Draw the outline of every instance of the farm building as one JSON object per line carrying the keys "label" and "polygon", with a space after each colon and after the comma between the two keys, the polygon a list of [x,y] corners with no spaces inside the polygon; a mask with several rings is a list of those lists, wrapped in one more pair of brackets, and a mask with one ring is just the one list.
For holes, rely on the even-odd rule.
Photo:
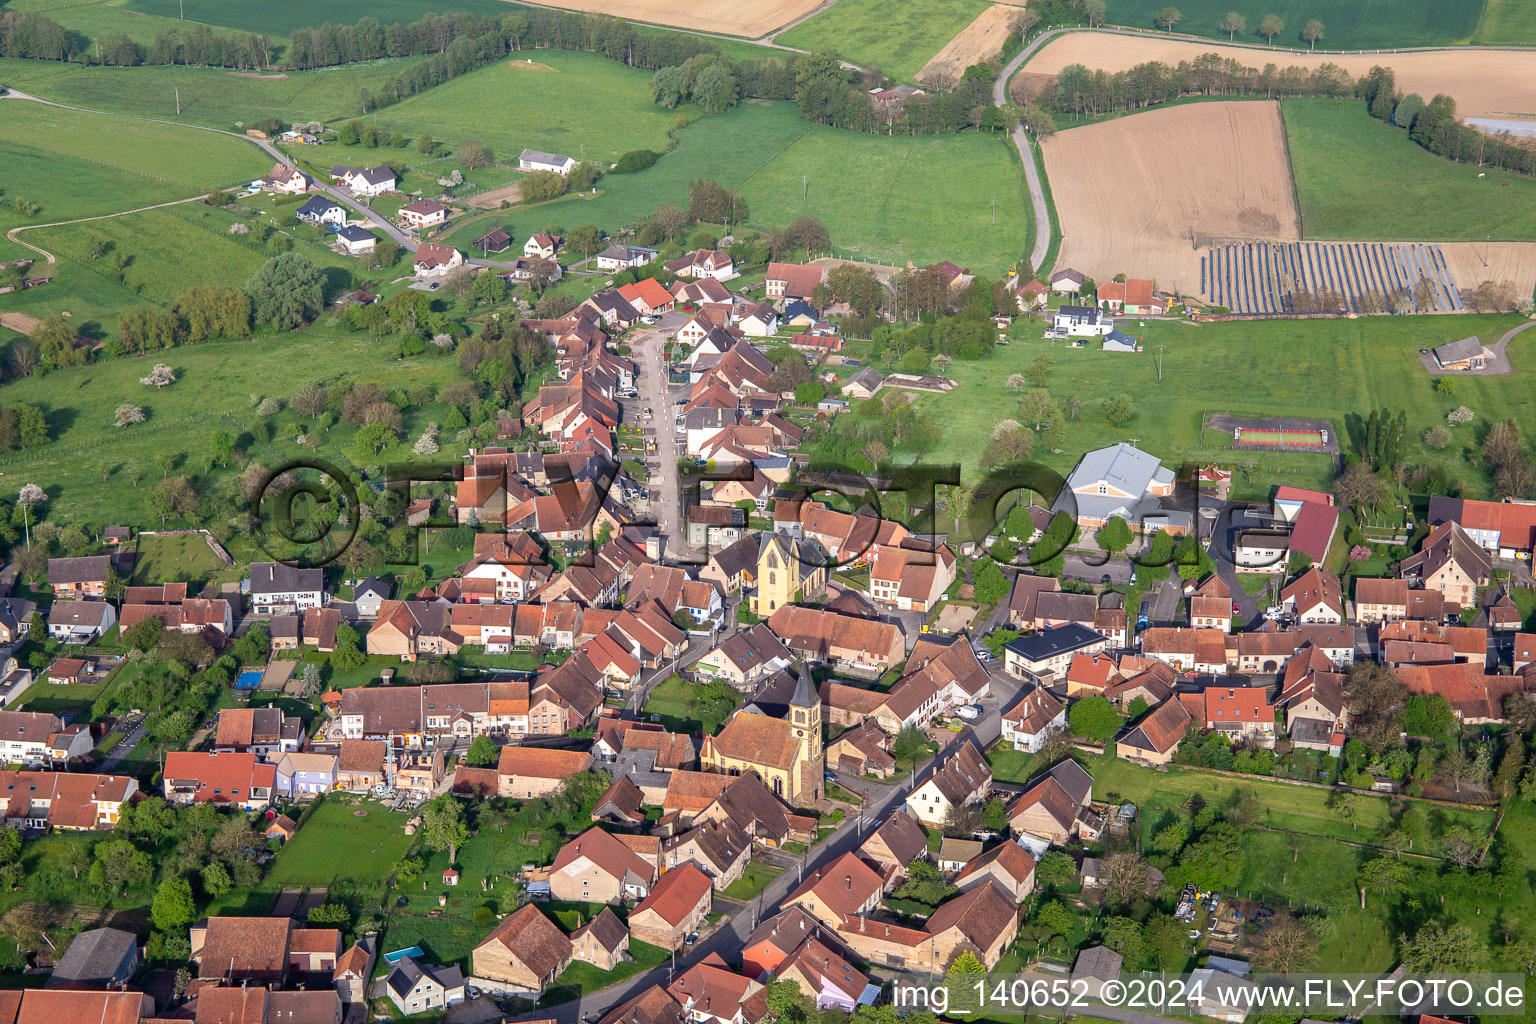
{"label": "farm building", "polygon": [[501,253],[511,246],[512,238],[504,228],[497,227],[472,241],[471,247],[483,253]]}
{"label": "farm building", "polygon": [[1440,369],[1461,371],[1480,369],[1485,366],[1487,353],[1477,336],[1470,336],[1433,348],[1433,354]]}
{"label": "farm building", "polygon": [[576,164],[576,160],[566,156],[525,149],[519,156],[519,171],[549,171],[564,175],[569,174]]}

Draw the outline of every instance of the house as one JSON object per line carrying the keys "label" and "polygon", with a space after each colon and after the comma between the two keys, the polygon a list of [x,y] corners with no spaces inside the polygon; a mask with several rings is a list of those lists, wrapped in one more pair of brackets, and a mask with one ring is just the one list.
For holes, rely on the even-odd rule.
{"label": "house", "polygon": [[465,981],[458,967],[420,964],[409,955],[397,960],[384,981],[385,992],[402,1014],[411,1015],[442,1009],[465,1000]]}
{"label": "house", "polygon": [[1081,653],[1092,653],[1104,650],[1109,642],[1104,636],[1077,623],[1070,623],[1011,640],[1004,648],[1004,668],[1012,675],[1022,678],[1034,677],[1038,680],[1050,680],[1066,672],[1074,655]]}
{"label": "house", "polygon": [[846,918],[870,912],[878,906],[887,886],[884,875],[862,860],[856,853],[849,851],[824,864],[808,875],[784,899],[782,907],[799,907],[824,924],[835,927]]}
{"label": "house", "polygon": [[672,870],[684,863],[692,863],[710,877],[715,890],[723,890],[742,877],[752,854],[752,837],[733,821],[727,819],[707,821],[667,842],[663,849],[663,859],[666,870]]}
{"label": "house", "polygon": [[884,382],[884,377],[872,367],[864,367],[852,376],[840,389],[841,393],[849,399],[867,399],[871,397],[880,389]]}
{"label": "house", "polygon": [[1486,364],[1488,353],[1477,336],[1471,336],[1435,347],[1432,352],[1438,366],[1443,370],[1462,371],[1482,369]]}
{"label": "house", "polygon": [[893,924],[861,914],[843,920],[837,927],[838,936],[860,957],[870,963],[898,970],[913,969],[942,974],[964,950],[973,952],[989,970],[996,965],[1018,932],[1018,910],[997,885],[978,885],[938,906],[920,929]]}
{"label": "house", "polygon": [[645,278],[618,288],[618,294],[636,310],[646,316],[652,316],[673,310],[675,300],[669,291],[653,278]]}
{"label": "house", "polygon": [[871,568],[868,594],[877,602],[904,611],[930,611],[955,580],[957,561],[947,546],[941,545],[934,549],[911,540],[898,547],[882,547]]}
{"label": "house", "polygon": [[1049,281],[1051,291],[1061,294],[1076,294],[1080,292],[1087,279],[1082,273],[1071,268],[1064,268],[1051,274]]}
{"label": "house", "polygon": [[343,226],[336,232],[335,241],[338,246],[350,255],[358,255],[375,252],[377,237],[371,232],[361,227],[355,226]]}
{"label": "house", "polygon": [[1491,555],[1507,559],[1530,556],[1536,547],[1536,503],[1524,501],[1504,501],[1500,502],[1453,498],[1437,495],[1430,498],[1428,521],[1433,527],[1445,522],[1455,522],[1481,547]]}
{"label": "house", "polygon": [[120,989],[125,987],[137,971],[140,961],[138,942],[134,933],[104,926],[79,932],[55,964],[46,984],[48,988],[92,989]]}
{"label": "house", "polygon": [[611,971],[621,962],[628,958],[630,937],[628,930],[609,908],[604,909],[570,935],[573,948],[573,959],[591,964],[599,970]]}
{"label": "house", "polygon": [[55,601],[67,600],[104,599],[108,579],[112,572],[110,555],[75,557],[53,558],[47,559],[47,577]]}
{"label": "house", "polygon": [[309,178],[293,167],[278,162],[269,173],[255,184],[267,191],[289,194],[301,194],[307,191],[310,185]]}
{"label": "house", "polygon": [[1275,730],[1275,712],[1268,700],[1267,687],[1236,687],[1208,686],[1203,693],[1205,728],[1223,732],[1234,738],[1256,736],[1273,737]]}
{"label": "house", "polygon": [[783,300],[810,299],[816,288],[825,280],[826,268],[818,265],[770,262],[765,277],[765,295],[770,301],[779,302]]}
{"label": "house", "polygon": [[535,171],[548,171],[567,176],[578,162],[571,157],[526,149],[519,156],[519,170],[524,172]]}
{"label": "house", "polygon": [[759,542],[749,536],[745,536],[728,546],[711,551],[707,564],[698,570],[699,579],[715,584],[726,594],[736,593],[755,581]]}
{"label": "house", "polygon": [[775,981],[794,981],[800,988],[801,992],[814,999],[817,1008],[850,1013],[859,1006],[872,1003],[879,993],[879,987],[872,984],[869,977],[855,968],[831,946],[815,937],[810,937],[783,962],[774,975]]}
{"label": "house", "polygon": [[769,305],[761,303],[741,308],[733,326],[747,336],[763,338],[774,336],[778,332],[779,326],[778,313]]}
{"label": "house", "polygon": [[574,948],[570,939],[533,904],[527,904],[503,919],[472,951],[472,975],[495,982],[504,990],[516,994],[538,997],[574,958]]}
{"label": "house", "polygon": [[936,864],[940,872],[947,874],[956,874],[981,853],[983,848],[982,844],[979,840],[960,839],[946,836],[942,841],[936,859]]}
{"label": "house", "polygon": [[727,506],[700,504],[687,509],[687,542],[690,547],[718,550],[743,540],[746,532],[746,514],[744,510]]}
{"label": "house", "polygon": [[927,834],[915,818],[902,809],[896,809],[886,820],[857,850],[863,860],[880,868],[903,870],[915,860],[928,860]]}
{"label": "house", "polygon": [[[1161,661],[1180,673],[1211,674],[1225,674],[1228,666],[1227,635],[1216,629],[1192,629],[1185,627],[1145,629],[1140,634],[1141,652],[1144,657]],[[1237,636],[1237,648],[1240,661],[1247,648],[1262,649],[1273,653],[1272,644],[1282,641],[1263,639],[1272,634],[1244,633]],[[1293,644],[1286,655],[1296,650]]]}
{"label": "house", "polygon": [[1492,572],[1491,561],[1482,547],[1473,540],[1458,523],[1447,521],[1433,527],[1421,544],[1420,551],[1401,561],[1399,568],[1404,578],[1426,589],[1439,592],[1447,604],[1465,608],[1473,606],[1477,589],[1487,584]]}
{"label": "house", "polygon": [[723,680],[740,689],[750,689],[753,685],[787,667],[793,662],[794,656],[765,623],[757,623],[731,636],[693,663],[693,671]]}
{"label": "house", "polygon": [[1015,290],[1015,297],[1017,306],[1020,312],[1028,312],[1042,308],[1046,304],[1049,290],[1048,286],[1037,278],[1018,284]]}
{"label": "house", "polygon": [[1052,504],[1052,513],[1065,512],[1074,517],[1082,527],[1096,529],[1107,524],[1111,518],[1122,518],[1135,532],[1151,533],[1161,529],[1176,536],[1189,532],[1194,522],[1191,511],[1172,506],[1175,489],[1175,475],[1156,458],[1129,444],[1121,443],[1086,453],[1069,476],[1065,487]]}
{"label": "house", "polygon": [[846,958],[852,954],[838,937],[835,928],[825,925],[800,906],[785,907],[772,916],[764,918],[747,939],[742,949],[743,971],[747,976],[759,979],[769,978],[809,940],[813,939],[825,945],[835,953]]}
{"label": "house", "polygon": [[233,806],[249,811],[265,808],[271,799],[276,782],[274,765],[258,762],[255,753],[174,751],[166,754],[163,775],[163,790],[167,802],[175,804],[210,803]]}
{"label": "house", "polygon": [[1156,296],[1153,281],[1146,279],[1132,279],[1121,282],[1108,282],[1097,285],[1096,298],[1100,306],[1111,311],[1127,315],[1162,316],[1168,307],[1166,301]]}
{"label": "house", "polygon": [[1281,591],[1281,605],[1290,611],[1300,624],[1341,624],[1344,620],[1344,604],[1341,585],[1337,576],[1314,565]]}
{"label": "house", "polygon": [[827,751],[827,763],[830,770],[848,772],[855,775],[888,778],[897,770],[897,763],[889,748],[891,741],[887,733],[871,717],[838,736]]}
{"label": "house", "polygon": [[675,951],[681,948],[688,936],[696,932],[711,909],[713,888],[709,876],[690,861],[664,874],[645,899],[630,913],[628,921],[632,938]]}
{"label": "house", "polygon": [[497,767],[498,781],[498,795],[504,798],[527,799],[548,795],[560,789],[566,779],[586,771],[590,762],[590,755],[585,751],[573,751],[548,748],[507,746],[501,749]]}
{"label": "house", "polygon": [[332,167],[332,176],[356,196],[376,196],[395,190],[397,183],[396,173],[387,164],[368,168],[339,166]]}
{"label": "house", "polygon": [[0,602],[0,646],[12,646],[20,643],[30,635],[33,615],[37,612],[36,602],[19,598],[2,598]]}
{"label": "house", "polygon": [[1069,337],[1100,337],[1108,335],[1114,330],[1113,317],[1094,306],[1063,305],[1054,311],[1053,318],[1053,329],[1063,332]]}
{"label": "house", "polygon": [[1153,764],[1165,764],[1170,761],[1187,732],[1193,717],[1181,700],[1167,699],[1117,739],[1115,749],[1116,757]]}
{"label": "house", "polygon": [[297,826],[293,819],[283,814],[271,821],[263,832],[263,837],[267,839],[275,839],[285,843],[292,838],[296,833]]}
{"label": "house", "polygon": [[4,799],[4,819],[6,824],[18,828],[72,830],[111,828],[120,820],[122,807],[139,793],[137,780],[132,777],[54,772],[0,770],[0,793]]}
{"label": "house", "polygon": [[718,281],[724,281],[737,277],[732,259],[727,252],[699,249],[664,265],[668,271],[681,278],[712,278]]}
{"label": "house", "polygon": [[598,270],[619,271],[645,265],[655,260],[658,254],[655,249],[637,246],[615,244],[602,251],[594,259]]}
{"label": "house", "polygon": [[330,199],[320,196],[314,196],[301,206],[296,214],[297,219],[312,225],[328,225],[334,227],[345,225],[348,216],[346,208]]}
{"label": "house", "polygon": [[305,736],[303,721],[296,716],[287,716],[278,705],[258,708],[232,708],[219,711],[213,746],[214,751],[252,752],[262,757],[275,752],[281,753],[297,752],[303,744]]}
{"label": "house", "polygon": [[436,201],[423,198],[414,201],[402,207],[399,212],[399,217],[405,226],[418,232],[448,223],[449,208]]}
{"label": "house", "polygon": [[[1009,599],[1008,618],[1009,624],[1017,628],[1036,628],[1038,601],[1042,594],[1060,592],[1060,581],[1054,577],[1020,572],[1015,576]],[[1029,538],[1020,538],[1028,544]]]}
{"label": "house", "polygon": [[43,677],[48,683],[55,685],[76,685],[84,683],[91,674],[91,664],[82,659],[74,658],[59,658],[44,670]]}
{"label": "house", "polygon": [[190,935],[191,960],[198,965],[199,979],[216,979],[226,985],[248,983],[281,985],[286,979],[290,968],[288,952],[295,925],[290,917],[248,917],[214,916],[205,919],[192,927]]}
{"label": "house", "polygon": [[1036,860],[1019,843],[1005,841],[977,856],[968,859],[952,882],[964,892],[976,886],[990,883],[999,887],[1016,903],[1023,904],[1034,888]]}
{"label": "house", "polygon": [[642,899],[648,894],[657,876],[656,866],[643,860],[619,839],[597,827],[593,827],[560,849],[551,867],[549,881],[551,893],[555,899],[574,902],[613,903]]}
{"label": "house", "polygon": [[1104,986],[1109,983],[1119,984],[1123,958],[1120,954],[1101,944],[1082,951],[1078,956],[1071,975],[1071,983],[1074,988],[1093,998],[1100,998]]}
{"label": "house", "polygon": [[378,577],[368,577],[354,588],[352,602],[356,608],[359,616],[363,618],[376,618],[383,603],[389,599],[392,585]]}
{"label": "house", "polygon": [[463,254],[454,247],[430,242],[424,242],[419,245],[413,259],[413,268],[417,277],[422,278],[444,276],[463,264]]}
{"label": "house", "polygon": [[1066,727],[1066,706],[1041,685],[1035,685],[1011,709],[1004,713],[1001,724],[1001,738],[1006,742],[1012,743],[1015,749],[1031,753],[1037,753],[1051,735]]}
{"label": "house", "polygon": [[1016,834],[1029,834],[1053,844],[1063,844],[1077,831],[1080,818],[1091,802],[1092,778],[1076,761],[1069,759],[1061,762],[1034,783],[1008,807],[1009,825]]}
{"label": "house", "polygon": [[99,601],[56,600],[49,609],[47,628],[48,636],[68,644],[86,644],[98,638],[110,630],[117,620],[116,612],[108,602]]}
{"label": "house", "polygon": [[532,259],[554,260],[564,241],[563,237],[551,235],[543,231],[530,236],[523,248],[523,257]]}
{"label": "house", "polygon": [[480,252],[483,256],[493,253],[500,253],[505,251],[512,245],[512,237],[503,227],[497,226],[470,242],[470,249]]}
{"label": "house", "polygon": [[338,761],[337,755],[326,753],[286,753],[276,758],[275,787],[277,794],[291,800],[301,800],[327,793],[335,787],[338,771],[337,767]]}
{"label": "house", "polygon": [[319,568],[298,568],[285,563],[271,562],[260,562],[251,564],[248,588],[253,611],[259,614],[272,614],[282,612],[294,612],[309,608],[319,608],[325,603],[324,582],[324,570]]}
{"label": "house", "polygon": [[992,784],[991,769],[985,759],[970,742],[962,742],[931,776],[909,793],[905,802],[906,811],[921,824],[942,828],[958,808],[984,802]]}
{"label": "house", "polygon": [[[842,614],[833,610],[805,608],[791,603],[778,608],[768,620],[769,629],[794,653],[813,662],[824,662],[851,674],[873,677],[901,662],[905,654],[905,641],[898,625],[860,616]],[[763,586],[763,576],[760,562],[759,591]]]}

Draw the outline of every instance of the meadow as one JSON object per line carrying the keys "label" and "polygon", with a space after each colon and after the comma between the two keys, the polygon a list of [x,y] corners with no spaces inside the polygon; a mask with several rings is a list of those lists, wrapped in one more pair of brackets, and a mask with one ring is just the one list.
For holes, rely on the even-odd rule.
{"label": "meadow", "polygon": [[134,581],[152,585],[169,581],[203,582],[223,567],[202,534],[181,534],[157,536],[141,534],[136,541],[136,559],[134,565]]}
{"label": "meadow", "polygon": [[[392,342],[328,331],[321,327],[246,341],[211,342],[133,358],[123,358],[11,381],[0,388],[0,404],[37,403],[47,413],[54,439],[50,444],[0,456],[0,472],[38,482],[50,493],[52,518],[60,522],[118,520],[149,522],[144,499],[159,477],[158,455],[172,455],[175,474],[197,474],[206,466],[212,434],[223,429],[239,436],[255,418],[253,396],[286,399],[304,382],[371,382],[390,390],[422,385],[439,390],[459,377],[453,359],[424,356],[400,360]],[[264,463],[275,464],[309,454],[347,466],[352,430],[339,423],[320,434],[322,447],[312,451],[295,445],[289,428],[298,415],[286,410],[271,419],[274,439],[256,452]],[[168,362],[177,372],[178,382],[159,393],[138,383],[156,361]],[[149,420],[122,431],[113,426],[112,410],[126,399],[144,407]],[[409,410],[405,427],[417,431],[427,421],[442,422],[447,407],[435,401]],[[233,494],[234,473],[224,473],[202,491]],[[408,444],[379,455],[380,464],[408,454]]]}
{"label": "meadow", "polygon": [[[113,33],[122,32],[135,42],[147,45],[161,32],[186,28],[186,24],[175,17],[175,9],[168,17],[129,9],[121,0],[96,0],[92,2],[66,2],[56,3],[52,0],[26,3],[26,9],[40,10],[67,29],[87,39],[101,38]],[[12,3],[11,8],[23,9]]]}
{"label": "meadow", "polygon": [[1474,41],[1487,44],[1510,44],[1529,43],[1536,39],[1536,7],[1522,0],[1486,0]]}
{"label": "meadow", "polygon": [[917,72],[949,41],[987,8],[986,0],[920,0],[894,5],[877,0],[840,0],[837,4],[777,37],[779,44],[810,50],[824,50],[837,53],[842,58],[868,68],[876,67],[897,81],[913,81]]}
{"label": "meadow", "polygon": [[[1119,354],[1054,345],[1039,339],[1037,330],[1021,329],[1012,343],[975,362],[956,360],[945,373],[962,385],[946,395],[919,395],[915,406],[942,427],[940,442],[924,457],[928,462],[959,463],[968,481],[981,478],[980,460],[998,420],[1014,416],[1019,393],[1006,390],[1006,378],[1025,371],[1042,354],[1050,357],[1046,388],[1063,409],[1072,395],[1081,401],[1081,411],[1067,424],[1060,450],[1050,453],[1037,446],[1033,458],[1065,474],[1083,452],[1133,438],[1173,466],[1186,460],[1233,462],[1252,460],[1259,466],[1251,485],[1240,474],[1234,486],[1266,497],[1274,484],[1330,488],[1333,472],[1328,457],[1302,453],[1233,453],[1228,436],[1200,430],[1206,413],[1331,419],[1342,433],[1344,409],[1363,415],[1376,408],[1407,410],[1408,464],[1442,466],[1451,480],[1468,480],[1475,495],[1486,489],[1486,479],[1475,455],[1481,432],[1488,422],[1513,417],[1527,423],[1536,412],[1536,363],[1513,344],[1514,374],[1458,378],[1454,396],[1436,394],[1419,360],[1419,350],[1475,333],[1487,344],[1523,320],[1516,316],[1459,316],[1190,324],[1152,321],[1130,329],[1143,339],[1143,353]],[[1474,424],[1455,429],[1451,446],[1439,452],[1423,447],[1417,439],[1459,404],[1478,414]],[[1123,429],[1110,426],[1101,411],[1103,400],[1120,392],[1132,396],[1136,415]],[[1164,347],[1162,380],[1157,379],[1157,348]]]}
{"label": "meadow", "polygon": [[[223,128],[275,116],[284,122],[333,121],[356,115],[360,90],[373,89],[418,61],[415,56],[307,71],[288,72],[277,78],[255,78],[216,68],[178,66],[106,67],[5,58],[0,60],[0,80],[32,95],[62,103],[126,114],[171,119]],[[180,113],[176,110],[179,89]]]}
{"label": "meadow", "polygon": [[[508,6],[500,0],[457,0],[431,8],[410,0],[327,0],[322,11],[306,0],[184,0],[185,17],[189,20],[246,31],[264,33],[285,38],[295,29],[318,26],[324,22],[350,25],[363,17],[373,17],[383,24],[416,21],[433,9],[444,13],[464,11],[477,16],[501,17],[508,13]],[[171,18],[179,18],[183,0],[128,0],[128,9]]]}
{"label": "meadow", "polygon": [[[1285,22],[1285,33],[1275,37],[1275,44],[1306,49],[1308,44],[1299,37],[1300,29],[1310,19],[1320,20],[1326,28],[1318,48],[1349,49],[1464,44],[1471,40],[1483,11],[1483,0],[1409,0],[1388,4],[1353,3],[1348,0],[1275,0],[1246,9],[1239,5],[1234,8],[1247,22],[1247,42],[1265,40],[1256,34],[1261,17],[1273,12]],[[1182,14],[1175,31],[1228,40],[1228,34],[1219,27],[1234,5],[1228,0],[1186,0],[1174,5]],[[1116,0],[1108,5],[1108,23],[1152,29],[1157,12],[1169,5],[1160,0]],[[1533,42],[1536,37],[1517,41]]]}
{"label": "meadow", "polygon": [[378,112],[378,127],[411,135],[426,133],[451,144],[472,136],[490,148],[498,161],[515,165],[521,149],[528,148],[609,163],[631,149],[665,150],[668,144],[667,133],[682,115],[652,103],[648,90],[649,74],[591,54],[540,49],[533,65],[509,59],[457,78]]}
{"label": "meadow", "polygon": [[1474,164],[1458,164],[1430,153],[1410,141],[1406,132],[1369,117],[1361,102],[1320,99],[1284,100],[1281,105],[1300,209],[1302,237],[1310,239],[1413,240],[1536,240],[1536,180],[1490,170],[1484,178]]}

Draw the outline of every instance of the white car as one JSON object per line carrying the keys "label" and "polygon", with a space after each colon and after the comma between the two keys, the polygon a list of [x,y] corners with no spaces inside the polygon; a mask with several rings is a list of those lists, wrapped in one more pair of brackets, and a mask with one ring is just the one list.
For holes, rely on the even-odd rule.
{"label": "white car", "polygon": [[957,707],[956,714],[961,718],[967,720],[975,720],[981,716],[983,709],[978,705],[968,704]]}

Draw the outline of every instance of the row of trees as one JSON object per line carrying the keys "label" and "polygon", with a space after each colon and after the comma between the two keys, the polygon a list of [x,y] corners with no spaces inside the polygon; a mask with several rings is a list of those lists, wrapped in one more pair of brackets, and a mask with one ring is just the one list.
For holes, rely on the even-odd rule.
{"label": "row of trees", "polygon": [[1463,123],[1457,116],[1455,98],[1439,93],[1426,103],[1418,93],[1400,94],[1396,88],[1394,71],[1376,65],[1361,81],[1357,91],[1372,117],[1407,130],[1412,141],[1429,151],[1452,160],[1527,174],[1536,174],[1536,148],[1527,141],[1504,132],[1491,135]]}
{"label": "row of trees", "polygon": [[1258,69],[1210,51],[1173,66],[1161,61],[1147,61],[1126,70],[1112,72],[1076,64],[1065,67],[1036,95],[1030,95],[1026,82],[1016,83],[1015,101],[1034,102],[1056,114],[1074,117],[1094,116],[1114,111],[1139,109],[1189,96],[1260,96],[1268,98],[1309,97],[1348,97],[1355,94],[1355,81],[1344,68],[1330,62],[1312,68],[1296,65],[1282,67],[1272,62]]}

